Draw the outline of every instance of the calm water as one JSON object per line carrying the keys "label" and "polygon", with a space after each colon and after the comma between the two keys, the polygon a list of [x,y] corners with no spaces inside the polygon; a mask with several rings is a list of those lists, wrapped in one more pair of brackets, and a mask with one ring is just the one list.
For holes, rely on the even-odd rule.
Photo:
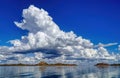
{"label": "calm water", "polygon": [[63,67],[65,66],[61,67],[63,66],[59,67],[47,67],[31,66],[1,66],[0,69],[0,78],[120,78],[120,67],[112,67],[102,68],[98,68],[94,66],[84,66],[68,67]]}

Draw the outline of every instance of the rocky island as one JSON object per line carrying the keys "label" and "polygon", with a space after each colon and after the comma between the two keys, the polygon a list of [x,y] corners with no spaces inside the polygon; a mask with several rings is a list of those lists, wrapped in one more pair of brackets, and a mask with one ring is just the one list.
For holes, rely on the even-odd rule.
{"label": "rocky island", "polygon": [[39,62],[41,63],[35,64],[21,64],[23,63],[15,64],[0,64],[0,66],[78,66],[75,64],[65,64],[61,63],[49,64],[43,61]]}
{"label": "rocky island", "polygon": [[110,64],[104,63],[98,63],[94,66],[101,67],[105,67],[110,66]]}
{"label": "rocky island", "polygon": [[113,66],[120,66],[120,64],[114,64],[102,63],[98,63],[94,66],[100,67],[104,67]]}

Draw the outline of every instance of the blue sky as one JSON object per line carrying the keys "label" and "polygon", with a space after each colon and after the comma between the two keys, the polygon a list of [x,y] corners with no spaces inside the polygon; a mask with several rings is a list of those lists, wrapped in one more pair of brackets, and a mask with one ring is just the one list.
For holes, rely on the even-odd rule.
{"label": "blue sky", "polygon": [[[55,1],[57,0],[4,0],[0,2],[0,25],[0,46],[7,45],[7,46],[11,44],[5,42],[15,39],[20,39],[22,35],[26,35],[28,31],[24,31],[16,27],[14,23],[12,22],[17,21],[18,21],[22,19],[21,16],[22,11],[24,8],[28,8],[31,3],[37,7],[42,8],[49,12],[49,14],[58,25],[59,25],[60,29],[61,29],[67,32],[68,31],[74,31],[78,36],[82,36],[84,38],[91,40],[93,43],[98,44],[99,42],[104,43],[108,43],[115,42],[120,43],[120,35],[119,37],[120,30],[119,32],[120,26],[120,3],[119,1],[111,0],[107,1],[105,0],[101,1],[97,0],[92,1],[88,0],[65,0]],[[112,48],[112,50],[114,50],[118,47],[116,46],[112,46],[114,47],[110,47],[109,50]]]}

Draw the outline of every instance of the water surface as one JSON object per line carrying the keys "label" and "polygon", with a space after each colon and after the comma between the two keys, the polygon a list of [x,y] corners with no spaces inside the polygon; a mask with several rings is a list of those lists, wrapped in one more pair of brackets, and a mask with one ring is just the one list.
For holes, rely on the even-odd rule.
{"label": "water surface", "polygon": [[98,68],[94,66],[57,66],[53,67],[51,66],[47,67],[33,66],[0,66],[0,78],[120,78],[120,67],[110,67],[102,68]]}

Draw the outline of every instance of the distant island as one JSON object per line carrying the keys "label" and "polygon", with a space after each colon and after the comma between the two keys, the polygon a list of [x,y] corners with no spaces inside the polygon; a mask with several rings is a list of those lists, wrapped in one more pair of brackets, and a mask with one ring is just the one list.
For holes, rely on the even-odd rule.
{"label": "distant island", "polygon": [[114,64],[102,63],[98,63],[94,66],[100,67],[104,67],[113,66],[120,66],[120,64]]}
{"label": "distant island", "polygon": [[106,67],[111,65],[107,63],[106,63],[98,63],[94,66],[101,67]]}
{"label": "distant island", "polygon": [[41,63],[35,64],[21,64],[23,63],[15,64],[0,64],[0,66],[78,66],[75,64],[65,64],[61,63],[49,64],[43,61],[39,62]]}

